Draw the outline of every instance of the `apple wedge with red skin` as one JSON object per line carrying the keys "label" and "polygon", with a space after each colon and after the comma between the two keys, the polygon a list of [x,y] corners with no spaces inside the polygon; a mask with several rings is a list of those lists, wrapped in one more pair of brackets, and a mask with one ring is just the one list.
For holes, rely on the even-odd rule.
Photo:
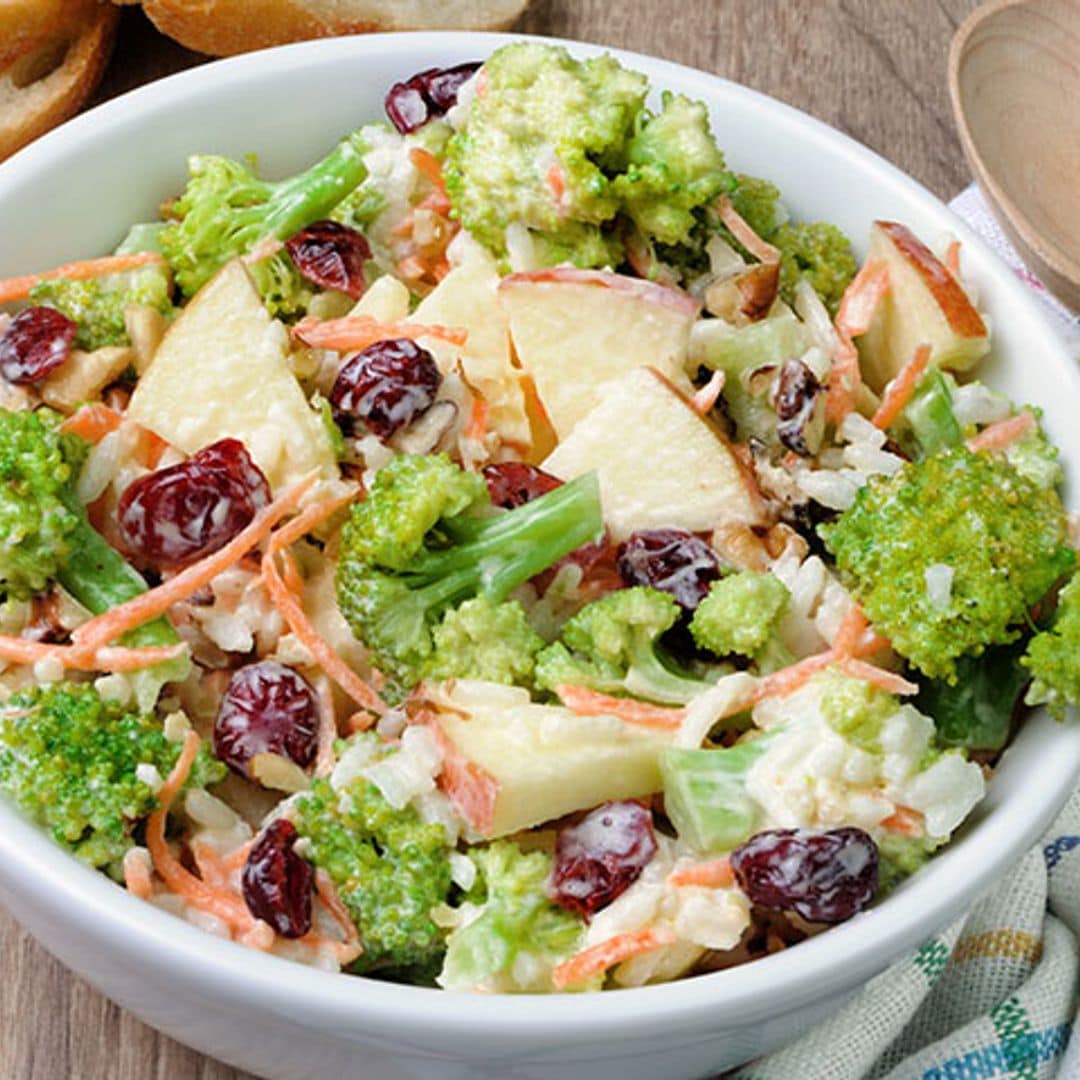
{"label": "apple wedge with red skin", "polygon": [[565,438],[602,398],[606,383],[634,368],[652,365],[682,389],[691,390],[684,368],[690,330],[701,309],[699,303],[680,290],[608,271],[559,267],[507,276],[499,284],[499,300],[510,321],[510,332],[518,362],[534,382],[538,396],[559,440]]}
{"label": "apple wedge with red skin", "polygon": [[545,460],[544,470],[566,481],[595,469],[598,475],[605,522],[614,541],[621,541],[638,529],[675,527],[694,532],[710,532],[723,526],[753,526],[766,523],[760,496],[722,433],[695,410],[689,398],[660,372],[649,366],[630,370],[607,385],[603,398]]}
{"label": "apple wedge with red skin", "polygon": [[882,261],[889,271],[889,290],[876,312],[867,333],[858,340],[862,372],[867,383],[878,393],[901,370],[922,343],[931,345],[931,363],[961,372],[973,366],[989,349],[988,328],[961,285],[935,254],[903,224],[876,220],[871,230],[868,259]]}

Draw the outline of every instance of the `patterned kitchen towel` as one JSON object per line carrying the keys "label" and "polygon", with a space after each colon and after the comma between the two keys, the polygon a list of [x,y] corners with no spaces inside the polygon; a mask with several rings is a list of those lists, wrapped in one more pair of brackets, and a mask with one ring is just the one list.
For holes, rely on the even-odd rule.
{"label": "patterned kitchen towel", "polygon": [[[1080,792],[1078,788],[1039,846],[1025,856],[1008,878],[978,901],[965,916],[868,984],[853,1002],[796,1042],[739,1070],[731,1080],[1080,1080],[1080,1035],[1069,1043],[1077,1013],[1080,966]],[[1080,356],[1080,318],[1063,307],[1023,264],[974,185],[949,204],[1037,293],[1068,342]]]}

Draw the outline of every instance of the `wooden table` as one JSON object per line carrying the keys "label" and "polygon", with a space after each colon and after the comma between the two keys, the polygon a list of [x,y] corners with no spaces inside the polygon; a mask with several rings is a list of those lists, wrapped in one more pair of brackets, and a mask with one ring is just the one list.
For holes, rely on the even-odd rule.
{"label": "wooden table", "polygon": [[[952,123],[944,80],[947,45],[960,19],[975,5],[974,0],[535,0],[520,30],[597,42],[652,54],[721,74],[793,104],[865,142],[946,199],[969,180]],[[157,1034],[72,977],[0,910],[0,1076],[8,1080],[196,1080],[236,1080],[241,1074]],[[204,59],[159,36],[138,12],[126,8],[114,59],[95,100],[103,100],[160,76],[197,64]]]}

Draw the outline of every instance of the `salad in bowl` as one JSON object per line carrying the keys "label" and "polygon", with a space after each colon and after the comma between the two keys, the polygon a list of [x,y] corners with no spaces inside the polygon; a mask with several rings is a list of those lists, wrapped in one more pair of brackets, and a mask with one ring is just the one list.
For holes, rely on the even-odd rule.
{"label": "salad in bowl", "polygon": [[962,272],[960,244],[877,220],[861,261],[836,225],[791,219],[773,183],[729,169],[702,104],[676,93],[650,99],[647,78],[604,55],[580,61],[560,46],[525,41],[502,46],[483,63],[423,71],[387,91],[387,120],[355,129],[305,172],[271,183],[249,161],[199,154],[157,222],[136,222],[113,254],[0,282],[0,470],[3,702],[0,712],[0,792],[56,841],[143,900],[224,938],[312,966],[464,992],[583,992],[661,982],[754,961],[857,916],[934,858],[981,799],[1028,706],[1045,704],[1059,717],[1080,701],[1075,535],[1058,493],[1063,471],[1034,410],[979,380],[992,330]]}

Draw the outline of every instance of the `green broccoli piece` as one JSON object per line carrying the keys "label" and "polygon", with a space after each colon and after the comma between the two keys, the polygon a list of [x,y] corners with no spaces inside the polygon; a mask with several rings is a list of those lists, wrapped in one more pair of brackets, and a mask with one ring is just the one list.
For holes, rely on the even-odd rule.
{"label": "green broccoli piece", "polygon": [[216,155],[195,155],[189,159],[189,181],[181,197],[172,205],[170,213],[175,219],[160,234],[161,249],[184,296],[191,296],[230,259],[244,254],[265,238],[284,240],[300,229],[325,216],[363,180],[367,172],[363,159],[365,145],[357,132],[343,139],[327,157],[306,171],[276,184],[258,179],[251,168],[244,163]]}
{"label": "green broccoli piece", "polygon": [[[153,788],[137,772],[140,765],[153,767],[161,779],[169,774],[182,747],[165,739],[160,721],[102,697],[90,684],[59,683],[16,693],[0,709],[0,791],[4,792],[28,818],[47,829],[55,840],[88,864],[118,874],[123,855],[134,844],[133,831],[158,805]],[[227,768],[210,756],[203,744],[187,781],[187,787],[203,787],[223,780]]]}
{"label": "green broccoli piece", "polygon": [[[955,660],[963,655],[979,655],[986,647],[1015,640],[1031,609],[1077,561],[1069,542],[1067,516],[1057,496],[1036,486],[998,457],[956,448],[905,466],[892,477],[874,476],[835,523],[819,527],[819,532],[872,622],[888,636],[897,651],[930,678],[956,679]],[[951,596],[946,604],[933,603],[927,589],[925,571],[940,564],[953,569]]]}
{"label": "green broccoli piece", "polygon": [[[45,408],[33,412],[0,410],[0,528],[6,540],[0,553],[0,590],[19,599],[41,591],[56,579],[92,614],[101,614],[147,590],[145,581],[91,525],[73,487],[87,450],[82,440],[59,431],[60,416]],[[141,707],[151,708],[162,682],[183,679],[189,670],[187,656],[136,673],[132,676]],[[162,616],[125,635],[123,643],[128,646],[171,645],[181,640],[169,622]]]}
{"label": "green broccoli piece", "polygon": [[786,610],[790,595],[788,590],[778,578],[766,572],[742,571],[717,580],[695,611],[690,623],[690,631],[696,645],[719,656],[734,654],[752,658],[768,643],[780,618]]}
{"label": "green broccoli piece", "polygon": [[737,178],[737,185],[729,197],[732,205],[736,211],[759,236],[766,238],[773,236],[778,228],[786,221],[786,213],[780,203],[780,190],[767,180],[740,174]]}
{"label": "green broccoli piece", "polygon": [[[499,606],[511,591],[582,544],[596,539],[603,529],[596,475],[586,475],[512,511],[493,508],[483,478],[460,469],[445,455],[400,455],[378,472],[366,499],[355,505],[343,530],[336,579],[338,606],[355,634],[372,650],[374,662],[393,679],[392,692],[401,692],[430,674],[436,646],[432,631],[447,611],[478,595]],[[462,630],[470,620],[467,614],[444,633],[444,647],[460,647]]]}
{"label": "green broccoli piece", "polygon": [[658,702],[684,704],[708,689],[710,683],[676,672],[664,656],[659,638],[676,624],[682,610],[669,594],[642,586],[614,591],[586,606],[564,624],[560,640],[544,649],[537,657],[535,679],[538,686],[553,692],[561,685],[583,686],[603,693],[634,696]]}
{"label": "green broccoli piece", "polygon": [[433,651],[429,664],[430,676],[437,679],[468,678],[507,684],[528,684],[532,676],[536,655],[544,646],[544,640],[529,624],[524,610],[516,600],[497,604],[481,595],[447,611],[442,620],[432,631]]}
{"label": "green broccoli piece", "polygon": [[827,222],[784,223],[768,240],[781,251],[780,295],[789,304],[794,303],[795,287],[801,278],[805,278],[818,294],[831,313],[835,315],[844,292],[856,273],[857,263],[849,240],[839,228]]}
{"label": "green broccoli piece", "polygon": [[879,857],[877,898],[882,899],[891,892],[904,880],[916,872],[948,841],[948,837],[932,837],[925,835],[918,837],[910,837],[894,833],[882,832],[876,839]]}
{"label": "green broccoli piece", "polygon": [[556,905],[547,897],[546,884],[552,868],[552,856],[540,851],[523,853],[515,843],[503,840],[468,852],[478,871],[477,880],[459,911],[467,918],[447,937],[447,950],[438,984],[449,990],[473,991],[479,988],[510,992],[550,992],[552,968],[578,951],[585,931],[581,919]]}
{"label": "green broccoli piece", "polygon": [[309,791],[294,799],[289,813],[303,842],[302,850],[306,858],[329,875],[359,931],[364,950],[353,971],[385,970],[434,973],[443,953],[442,935],[430,917],[432,908],[446,900],[452,887],[445,832],[440,824],[425,824],[413,808],[394,809],[370,781],[361,777],[336,791],[326,779],[315,779]]}
{"label": "green broccoli piece", "polygon": [[[1059,450],[1047,438],[1040,425],[1037,423],[1034,429],[1008,445],[1003,451],[1006,459],[1018,473],[1043,489],[1056,489],[1061,485],[1064,475],[1059,459]],[[1033,414],[1037,421],[1041,419],[1041,410],[1026,405],[1025,410]]]}
{"label": "green broccoli piece", "polygon": [[1028,705],[1047,705],[1051,713],[1060,720],[1064,718],[1067,705],[1080,706],[1080,575],[1075,575],[1061,591],[1052,624],[1048,629],[1037,634],[1031,639],[1021,663],[1034,678],[1025,699]]}
{"label": "green broccoli piece", "polygon": [[955,383],[934,365],[921,380],[915,392],[903,411],[906,428],[899,436],[914,459],[921,459],[960,444],[964,437],[953,408],[952,387]]}
{"label": "green broccoli piece", "polygon": [[644,236],[668,245],[685,244],[697,221],[694,211],[709,204],[730,185],[723,157],[710,131],[707,111],[703,103],[664,91],[660,113],[642,117],[626,149],[627,167],[613,182],[612,189],[622,203],[622,208]]}
{"label": "green broccoli piece", "polygon": [[881,754],[881,735],[886,722],[896,713],[898,706],[897,699],[882,689],[860,679],[850,678],[830,671],[818,677],[822,687],[819,710],[830,727],[847,741],[866,753]]}
{"label": "green broccoli piece", "polygon": [[305,313],[317,291],[303,277],[285,251],[278,251],[267,257],[250,263],[247,269],[264,304],[271,316],[288,318]]}

